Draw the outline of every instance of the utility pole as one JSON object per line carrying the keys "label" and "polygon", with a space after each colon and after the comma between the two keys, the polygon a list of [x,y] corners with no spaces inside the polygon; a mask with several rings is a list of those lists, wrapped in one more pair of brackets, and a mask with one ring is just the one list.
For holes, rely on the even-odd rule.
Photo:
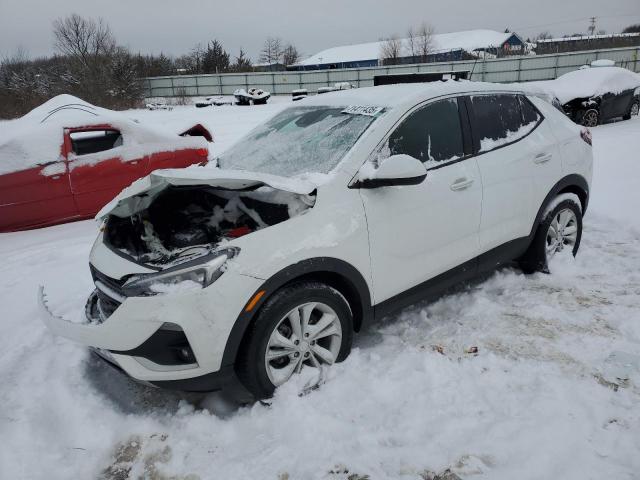
{"label": "utility pole", "polygon": [[596,17],[594,16],[592,17],[590,17],[590,24],[588,28],[589,35],[594,35],[596,30]]}

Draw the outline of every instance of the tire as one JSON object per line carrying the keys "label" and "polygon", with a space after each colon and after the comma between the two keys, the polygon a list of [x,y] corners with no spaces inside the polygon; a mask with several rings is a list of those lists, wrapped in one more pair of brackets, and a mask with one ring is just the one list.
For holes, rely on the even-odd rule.
{"label": "tire", "polygon": [[[241,346],[236,367],[236,371],[240,380],[250,393],[258,400],[271,397],[277,387],[285,382],[302,368],[343,361],[351,351],[353,332],[353,317],[348,302],[336,289],[318,282],[301,282],[284,287],[275,293],[265,302],[251,326]],[[302,322],[299,337],[290,318],[301,318]],[[321,323],[321,318],[323,323],[332,322],[318,330],[314,339],[312,327]],[[307,329],[304,325],[305,317],[309,319]],[[271,356],[278,357],[267,360],[267,351]],[[333,334],[324,337],[329,331]],[[335,333],[339,330],[339,336]]]}
{"label": "tire", "polygon": [[589,108],[591,109],[581,110],[577,115],[577,123],[584,126],[589,127],[593,127],[597,126],[600,122],[600,115],[598,110],[594,108]]}
{"label": "tire", "polygon": [[[531,244],[523,257],[519,261],[522,270],[526,273],[532,273],[538,271],[550,274],[550,264],[555,255],[565,250],[570,252],[575,258],[580,245],[582,233],[582,213],[580,205],[574,199],[568,198],[561,201],[550,211],[544,217],[538,227]],[[573,218],[558,232],[555,228],[556,222],[561,223],[567,218],[565,214]],[[555,250],[550,252],[555,244]],[[552,234],[556,230],[556,236]]]}
{"label": "tire", "polygon": [[633,116],[638,116],[640,109],[640,102],[636,100],[635,99],[631,106],[628,114],[623,116],[624,121],[625,120],[629,120]]}

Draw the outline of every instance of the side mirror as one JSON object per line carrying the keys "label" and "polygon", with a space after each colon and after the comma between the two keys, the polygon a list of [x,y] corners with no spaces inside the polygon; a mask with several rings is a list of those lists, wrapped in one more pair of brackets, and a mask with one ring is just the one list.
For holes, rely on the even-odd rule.
{"label": "side mirror", "polygon": [[387,186],[417,185],[423,182],[427,175],[427,170],[423,163],[415,158],[405,154],[393,155],[384,160],[380,166],[376,169],[368,162],[363,165],[359,171],[353,188],[375,188]]}

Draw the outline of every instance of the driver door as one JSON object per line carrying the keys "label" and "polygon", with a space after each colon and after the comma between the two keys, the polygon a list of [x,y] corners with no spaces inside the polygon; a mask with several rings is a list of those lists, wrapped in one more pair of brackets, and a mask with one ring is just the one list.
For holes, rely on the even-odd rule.
{"label": "driver door", "polygon": [[[479,245],[478,234],[481,214],[482,188],[479,169],[475,158],[471,156],[471,146],[468,120],[462,99],[449,98],[418,107],[393,130],[380,149],[379,157],[385,158],[395,154],[407,154],[424,162],[428,172],[425,180],[417,185],[383,187],[360,190],[368,224],[372,278],[376,305],[391,299],[394,306],[411,303],[422,296],[454,283],[449,281],[475,274]],[[417,286],[409,295],[392,298]],[[442,274],[435,282],[423,283]]]}

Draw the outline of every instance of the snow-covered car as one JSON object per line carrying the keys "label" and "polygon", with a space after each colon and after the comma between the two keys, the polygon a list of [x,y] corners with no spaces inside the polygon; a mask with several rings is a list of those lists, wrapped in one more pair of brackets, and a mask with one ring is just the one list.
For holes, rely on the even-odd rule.
{"label": "snow-covered car", "polygon": [[261,105],[266,104],[271,95],[271,93],[258,88],[250,88],[248,91],[244,89],[238,89],[234,91],[234,96],[236,100],[236,104],[241,105]]}
{"label": "snow-covered car", "polygon": [[457,81],[357,89],[313,97],[283,111],[254,130],[217,159],[217,166],[156,172],[127,188],[97,215],[105,221],[90,254],[90,267],[96,288],[87,301],[84,325],[54,316],[41,289],[43,319],[53,332],[93,347],[98,354],[134,378],[157,386],[186,390],[216,390],[238,380],[257,398],[267,397],[298,371],[342,361],[350,352],[353,335],[369,323],[418,300],[436,297],[454,284],[516,259],[526,271],[547,270],[561,254],[575,255],[579,247],[592,174],[591,136],[546,101],[500,85]]}
{"label": "snow-covered car", "polygon": [[594,62],[590,68],[583,68],[565,74],[554,80],[528,83],[523,87],[530,91],[538,91],[545,92],[558,98],[566,115],[579,124],[590,127],[618,118],[628,119],[633,116],[637,116],[640,108],[640,75],[623,68],[612,66],[604,61],[600,64]]}
{"label": "snow-covered car", "polygon": [[60,95],[39,106],[20,119],[4,122],[0,131],[0,233],[44,226],[91,217],[127,185],[159,168],[177,168],[205,162],[208,156],[208,142],[213,138],[203,125],[195,125],[180,134],[149,128],[139,124],[122,114],[94,106],[70,95]]}

